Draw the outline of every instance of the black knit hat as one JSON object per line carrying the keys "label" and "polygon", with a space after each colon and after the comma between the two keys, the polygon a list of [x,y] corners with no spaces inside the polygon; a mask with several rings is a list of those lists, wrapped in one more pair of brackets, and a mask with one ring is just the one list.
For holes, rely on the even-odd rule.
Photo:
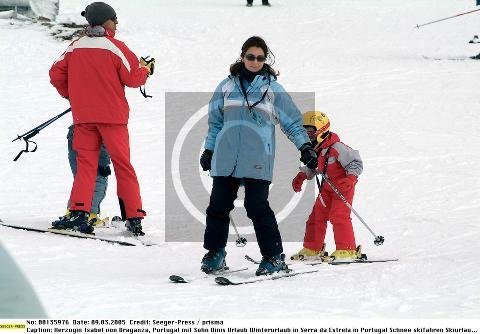
{"label": "black knit hat", "polygon": [[92,26],[101,25],[110,19],[116,20],[116,13],[114,9],[109,5],[103,2],[93,2],[85,8],[85,10],[81,12],[81,15],[85,17],[88,23]]}

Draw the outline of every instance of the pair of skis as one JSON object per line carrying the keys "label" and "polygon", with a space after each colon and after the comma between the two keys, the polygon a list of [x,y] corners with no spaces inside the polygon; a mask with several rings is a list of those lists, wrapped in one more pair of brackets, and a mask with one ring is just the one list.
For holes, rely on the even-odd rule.
{"label": "pair of skis", "polygon": [[[134,235],[130,232],[126,230],[121,232],[123,239],[116,239],[97,236],[93,234],[87,234],[72,230],[63,230],[51,228],[42,228],[23,226],[13,225],[5,223],[0,219],[0,226],[21,230],[33,232],[53,234],[58,235],[83,239],[90,239],[125,246],[136,246],[140,245],[147,246],[157,245],[144,237]],[[109,218],[104,218],[94,225],[96,227],[105,227],[103,228],[111,227],[121,229],[120,224],[113,224],[122,220],[120,217],[115,216],[110,223]]]}
{"label": "pair of skis", "polygon": [[173,275],[169,276],[169,280],[174,283],[190,283],[197,280],[207,279],[213,277],[219,277],[248,270],[248,267],[243,267],[234,269],[230,269],[227,267],[226,269],[208,274],[204,273],[198,276],[188,277],[190,276],[178,275]]}
{"label": "pair of skis", "polygon": [[[320,260],[306,261],[296,261],[295,264],[302,264],[306,265],[313,266],[324,264],[335,265],[342,265],[360,263],[368,263],[387,262],[398,261],[398,258],[374,259],[368,259],[366,255],[362,253],[362,257],[354,260],[335,260],[328,258],[325,260],[318,259]],[[255,264],[260,264],[260,261],[255,260],[249,256],[245,254],[245,259]],[[294,263],[286,263],[290,265]]]}
{"label": "pair of skis", "polygon": [[[172,283],[190,283],[193,281],[200,279],[214,278],[215,283],[225,286],[226,285],[239,285],[255,283],[270,280],[276,280],[300,275],[316,273],[320,270],[313,267],[320,264],[339,265],[365,263],[391,262],[399,260],[397,258],[381,259],[368,259],[365,257],[360,259],[349,261],[334,261],[330,262],[320,261],[310,261],[298,262],[304,266],[298,269],[289,269],[288,271],[280,272],[269,275],[265,275],[246,278],[232,277],[231,274],[232,274],[248,270],[248,268],[230,269],[225,270],[213,273],[214,274],[203,274],[197,277],[189,278],[179,275],[171,275],[169,278]],[[259,264],[259,262],[246,255],[245,258],[252,263]]]}

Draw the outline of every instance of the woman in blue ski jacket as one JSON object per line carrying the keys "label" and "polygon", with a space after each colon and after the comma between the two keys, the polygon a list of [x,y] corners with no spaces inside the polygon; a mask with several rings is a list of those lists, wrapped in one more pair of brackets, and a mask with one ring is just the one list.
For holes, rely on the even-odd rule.
{"label": "woman in blue ski jacket", "polygon": [[239,186],[244,184],[245,190],[244,204],[248,217],[252,220],[261,253],[263,257],[256,274],[261,275],[286,270],[281,237],[274,213],[269,205],[268,196],[273,171],[275,152],[275,125],[279,123],[282,130],[290,140],[301,152],[300,160],[313,170],[317,167],[317,156],[303,127],[302,115],[282,86],[277,81],[278,74],[270,65],[272,58],[270,50],[262,38],[253,35],[242,46],[240,57],[230,68],[230,75],[217,86],[209,104],[208,132],[200,162],[203,170],[211,170],[210,175],[214,178],[209,205],[206,211],[207,216],[203,247],[208,250],[202,261],[201,271],[210,273],[222,270],[226,267],[225,257],[229,226],[229,213],[233,208]]}

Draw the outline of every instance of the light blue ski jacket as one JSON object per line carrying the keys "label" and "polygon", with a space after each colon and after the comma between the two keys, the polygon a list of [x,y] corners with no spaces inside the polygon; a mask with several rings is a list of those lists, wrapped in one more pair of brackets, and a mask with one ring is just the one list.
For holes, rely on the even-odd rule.
{"label": "light blue ski jacket", "polygon": [[[274,78],[266,74],[257,76],[250,84],[244,80],[243,82],[248,98],[248,105],[240,87],[240,77],[230,76],[221,82],[216,89],[209,103],[209,116],[208,120],[209,128],[204,147],[213,151],[211,176],[231,176],[239,178],[251,178],[272,181],[275,153],[275,125],[280,124],[281,129],[297,148],[310,141],[303,126],[302,115],[290,96]],[[249,109],[249,105],[255,107]]]}

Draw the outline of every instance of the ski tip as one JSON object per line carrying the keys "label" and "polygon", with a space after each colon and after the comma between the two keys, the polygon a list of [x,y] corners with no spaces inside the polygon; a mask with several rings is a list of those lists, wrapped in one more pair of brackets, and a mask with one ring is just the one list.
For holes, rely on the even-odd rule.
{"label": "ski tip", "polygon": [[183,277],[176,275],[172,275],[168,277],[171,282],[178,283],[188,283]]}
{"label": "ski tip", "polygon": [[248,255],[245,255],[245,258],[246,260],[251,262],[255,264],[259,264],[259,262],[258,262]]}
{"label": "ski tip", "polygon": [[220,285],[233,285],[235,284],[228,279],[229,278],[219,276],[215,278],[215,282]]}

